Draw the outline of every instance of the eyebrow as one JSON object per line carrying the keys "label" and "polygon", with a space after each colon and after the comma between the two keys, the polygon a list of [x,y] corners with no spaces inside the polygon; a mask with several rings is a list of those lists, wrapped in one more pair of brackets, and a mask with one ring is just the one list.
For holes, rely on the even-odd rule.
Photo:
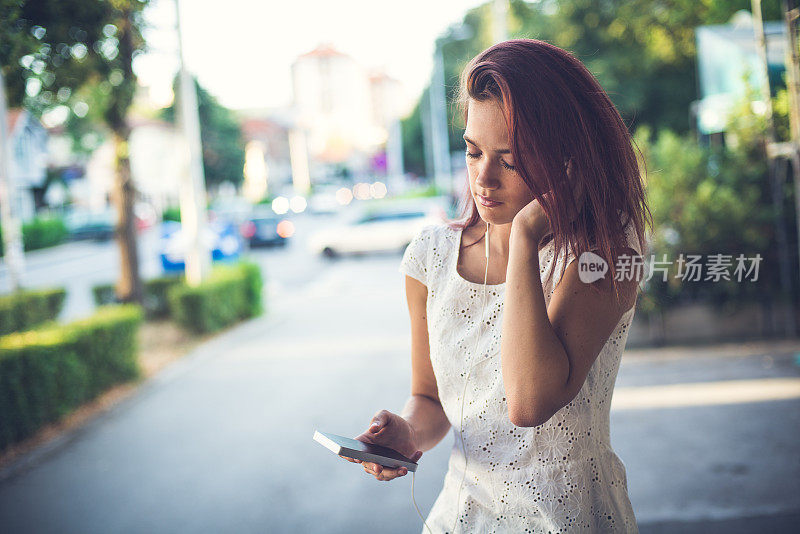
{"label": "eyebrow", "polygon": [[[508,149],[497,149],[493,152],[500,154],[511,154],[511,151]],[[472,140],[465,134],[463,137],[464,140],[476,146],[480,146]]]}

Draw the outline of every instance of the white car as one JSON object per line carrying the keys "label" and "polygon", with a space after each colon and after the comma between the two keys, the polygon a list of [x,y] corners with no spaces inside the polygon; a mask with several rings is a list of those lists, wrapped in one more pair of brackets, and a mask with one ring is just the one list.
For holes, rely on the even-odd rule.
{"label": "white car", "polygon": [[309,238],[308,245],[311,252],[331,258],[343,254],[394,251],[402,251],[423,226],[442,222],[447,214],[441,201],[426,199],[415,199],[404,205],[396,204],[356,210],[345,223],[318,231]]}

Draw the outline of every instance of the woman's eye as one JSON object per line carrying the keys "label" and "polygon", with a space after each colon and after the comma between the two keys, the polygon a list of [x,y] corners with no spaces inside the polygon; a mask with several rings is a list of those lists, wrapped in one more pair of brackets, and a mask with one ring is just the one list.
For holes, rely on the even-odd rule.
{"label": "woman's eye", "polygon": [[501,160],[500,160],[503,167],[507,169],[508,170],[512,170],[510,171],[516,170],[516,167],[508,164],[505,161]]}
{"label": "woman's eye", "polygon": [[[517,167],[507,164],[504,160],[500,160],[501,165],[506,169],[511,171],[515,171]],[[476,159],[480,157],[482,153],[472,153],[468,151],[470,150],[466,150],[465,155],[469,158]]]}

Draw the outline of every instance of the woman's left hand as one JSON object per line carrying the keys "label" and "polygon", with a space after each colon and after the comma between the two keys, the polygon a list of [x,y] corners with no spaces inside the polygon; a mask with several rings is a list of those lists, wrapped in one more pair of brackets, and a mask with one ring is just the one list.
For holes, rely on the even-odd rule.
{"label": "woman's left hand", "polygon": [[546,214],[538,200],[534,199],[520,210],[514,217],[512,221],[512,229],[517,228],[528,236],[532,240],[538,244],[550,231],[550,224]]}
{"label": "woman's left hand", "polygon": [[[512,223],[512,228],[518,227],[525,233],[538,243],[551,232],[551,228],[549,220],[543,208],[538,200],[534,199],[521,209],[514,217]],[[582,206],[584,198],[584,190],[581,183],[574,178],[572,174],[571,161],[567,166],[567,178],[573,186],[574,195],[578,206]],[[569,218],[571,221],[577,218],[577,212],[571,210]],[[544,195],[549,198],[553,192],[549,192]]]}

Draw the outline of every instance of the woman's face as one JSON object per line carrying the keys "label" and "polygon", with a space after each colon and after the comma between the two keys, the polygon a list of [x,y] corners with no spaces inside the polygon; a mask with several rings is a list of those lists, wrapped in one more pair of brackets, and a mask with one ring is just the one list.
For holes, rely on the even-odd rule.
{"label": "woman's face", "polygon": [[[477,101],[471,98],[468,103],[467,122],[464,135],[466,146],[466,159],[471,193],[476,204],[480,217],[485,221],[495,225],[511,223],[515,215],[534,198],[529,188],[517,173],[510,149],[510,140],[500,103],[496,100]],[[482,202],[481,195],[499,203],[487,205]]]}

